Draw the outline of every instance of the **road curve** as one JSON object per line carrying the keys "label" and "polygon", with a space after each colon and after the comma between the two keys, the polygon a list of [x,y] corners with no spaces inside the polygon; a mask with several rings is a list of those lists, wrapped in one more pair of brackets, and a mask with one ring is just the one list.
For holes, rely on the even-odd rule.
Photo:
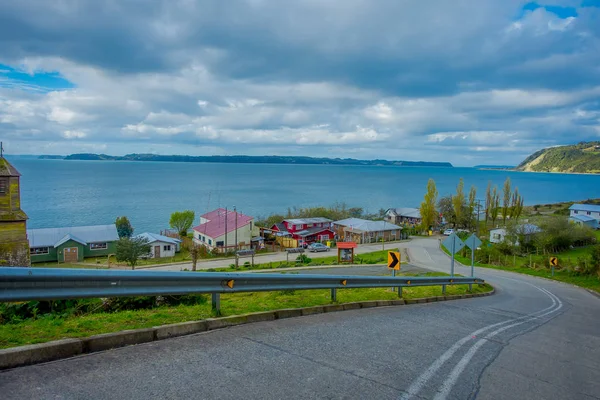
{"label": "road curve", "polygon": [[[600,399],[600,299],[584,290],[555,282],[493,270],[477,269],[476,273],[498,288],[495,296],[456,301],[349,311],[253,324],[82,356],[71,359],[0,372],[0,392],[4,399],[42,398],[131,399],[197,398],[237,399],[324,398],[389,399]],[[449,259],[437,248],[437,240],[419,239],[410,243],[411,262],[417,266],[448,271]],[[465,274],[469,271],[458,267],[456,272]]]}

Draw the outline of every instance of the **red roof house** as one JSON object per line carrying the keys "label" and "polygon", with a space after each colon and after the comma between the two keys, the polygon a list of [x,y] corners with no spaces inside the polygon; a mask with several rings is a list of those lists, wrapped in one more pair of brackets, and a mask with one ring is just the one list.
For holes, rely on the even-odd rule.
{"label": "red roof house", "polygon": [[288,232],[291,234],[292,238],[298,240],[298,245],[301,246],[307,245],[314,242],[331,240],[335,237],[335,233],[331,228],[331,224],[332,220],[320,217],[314,218],[305,218],[287,219],[279,223],[272,226],[271,230],[281,232]]}
{"label": "red roof house", "polygon": [[237,238],[237,247],[249,246],[252,238],[253,220],[254,218],[232,210],[228,210],[220,208],[200,216],[200,225],[193,227],[193,241],[211,249],[215,247],[227,247],[236,246],[236,236]]}

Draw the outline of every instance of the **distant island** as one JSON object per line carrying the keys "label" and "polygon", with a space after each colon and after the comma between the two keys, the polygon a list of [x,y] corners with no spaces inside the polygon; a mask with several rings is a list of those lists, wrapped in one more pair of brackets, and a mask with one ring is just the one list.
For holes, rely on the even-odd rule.
{"label": "distant island", "polygon": [[[441,167],[454,167],[450,162],[444,162],[407,161],[373,160],[362,160],[347,158],[321,158],[298,156],[247,156],[243,155],[223,156],[219,155],[209,156],[163,155],[147,154],[130,154],[123,156],[112,156],[103,154],[82,153],[66,156],[61,158],[65,160],[86,160],[109,161],[149,161],[182,162],[225,163],[248,163],[271,164],[293,164],[324,165],[352,165],[375,166],[418,166]],[[56,159],[58,156],[40,156],[40,158],[49,158]]]}
{"label": "distant island", "polygon": [[572,145],[553,147],[540,150],[527,157],[523,162],[516,167],[516,170],[521,171],[577,173],[583,173],[596,174],[600,173],[600,142],[582,142]]}

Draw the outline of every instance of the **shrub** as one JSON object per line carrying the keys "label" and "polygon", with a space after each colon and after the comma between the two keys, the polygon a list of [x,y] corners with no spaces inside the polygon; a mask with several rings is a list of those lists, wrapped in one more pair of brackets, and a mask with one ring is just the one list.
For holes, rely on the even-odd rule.
{"label": "shrub", "polygon": [[304,264],[308,264],[313,261],[311,260],[313,259],[309,258],[306,254],[301,254],[296,258],[296,262],[299,263]]}

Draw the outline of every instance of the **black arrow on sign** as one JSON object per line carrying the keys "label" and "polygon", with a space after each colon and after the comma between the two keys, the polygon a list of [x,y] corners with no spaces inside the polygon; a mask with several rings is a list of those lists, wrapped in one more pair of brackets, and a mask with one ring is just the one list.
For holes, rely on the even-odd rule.
{"label": "black arrow on sign", "polygon": [[389,255],[390,255],[392,259],[391,264],[388,260],[388,268],[393,269],[395,268],[399,261],[394,252],[390,252]]}

